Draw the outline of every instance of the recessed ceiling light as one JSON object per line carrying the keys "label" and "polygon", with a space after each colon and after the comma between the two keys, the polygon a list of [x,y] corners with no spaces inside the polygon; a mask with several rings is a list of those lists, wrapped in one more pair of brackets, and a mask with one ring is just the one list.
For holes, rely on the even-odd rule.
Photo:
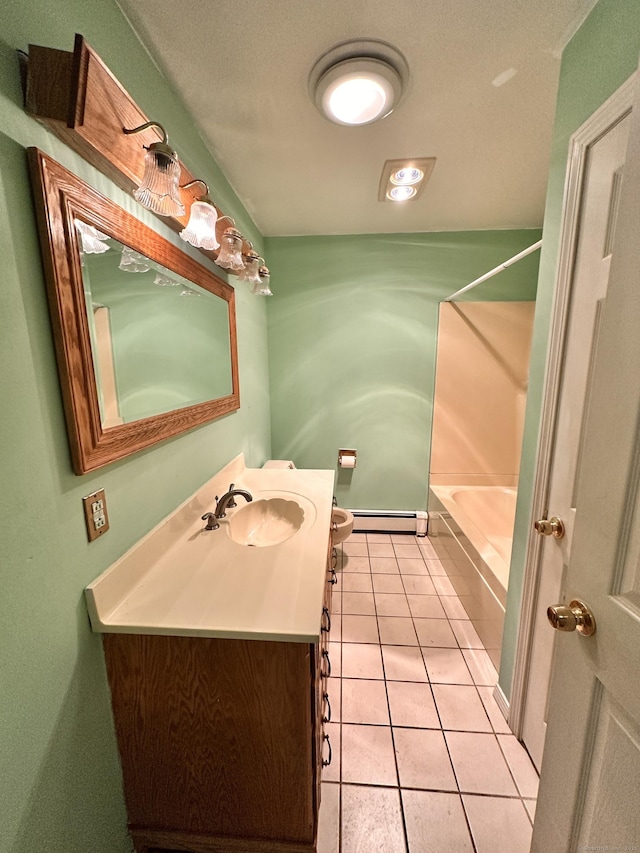
{"label": "recessed ceiling light", "polygon": [[395,185],[399,185],[403,186],[408,185],[413,185],[419,183],[424,177],[424,173],[421,169],[414,167],[405,167],[393,172],[390,177],[391,182]]}
{"label": "recessed ceiling light", "polygon": [[434,156],[400,160],[387,160],[383,168],[379,185],[378,201],[397,201],[415,199],[421,194],[433,170],[436,160]]}
{"label": "recessed ceiling light", "polygon": [[405,186],[393,186],[387,193],[387,198],[393,201],[403,201],[408,200],[415,196],[417,193],[415,186],[403,185]]}
{"label": "recessed ceiling light", "polygon": [[309,79],[309,92],[316,105],[323,115],[334,123],[345,125],[366,125],[387,116],[399,102],[408,76],[408,67],[406,61],[396,49],[386,43],[370,40],[357,40],[339,45],[321,57],[312,69]]}

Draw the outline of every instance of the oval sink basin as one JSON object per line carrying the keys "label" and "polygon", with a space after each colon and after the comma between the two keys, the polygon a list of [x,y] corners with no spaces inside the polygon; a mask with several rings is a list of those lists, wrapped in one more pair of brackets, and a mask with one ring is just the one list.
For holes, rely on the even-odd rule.
{"label": "oval sink basin", "polygon": [[280,498],[255,500],[235,510],[229,517],[227,532],[231,539],[239,544],[255,547],[261,547],[279,544],[287,540],[299,530],[304,520],[304,510],[296,501]]}

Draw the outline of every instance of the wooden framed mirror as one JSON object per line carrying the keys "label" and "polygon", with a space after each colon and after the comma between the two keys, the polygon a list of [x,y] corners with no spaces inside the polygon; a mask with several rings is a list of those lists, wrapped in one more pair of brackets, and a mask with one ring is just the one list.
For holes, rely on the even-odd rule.
{"label": "wooden framed mirror", "polygon": [[234,289],[165,238],[34,147],[28,149],[29,160],[57,359],[74,470],[81,475],[240,408]]}

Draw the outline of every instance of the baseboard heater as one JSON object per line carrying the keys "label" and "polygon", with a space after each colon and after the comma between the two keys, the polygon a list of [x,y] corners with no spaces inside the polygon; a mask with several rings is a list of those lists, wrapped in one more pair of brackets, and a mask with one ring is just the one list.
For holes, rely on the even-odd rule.
{"label": "baseboard heater", "polygon": [[424,511],[407,512],[399,511],[350,510],[354,517],[354,532],[405,533],[409,535],[426,536],[427,530],[428,513]]}

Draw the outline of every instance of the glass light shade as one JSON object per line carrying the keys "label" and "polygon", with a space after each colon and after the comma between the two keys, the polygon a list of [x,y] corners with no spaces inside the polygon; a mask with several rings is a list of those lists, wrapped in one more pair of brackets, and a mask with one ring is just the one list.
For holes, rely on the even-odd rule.
{"label": "glass light shade", "polygon": [[181,168],[176,153],[161,143],[153,143],[149,148],[145,156],[145,165],[143,179],[139,187],[133,194],[137,201],[144,207],[159,215],[176,217],[184,215],[185,209],[180,198],[179,187],[179,181]]}
{"label": "glass light shade", "polygon": [[227,228],[222,237],[220,252],[215,261],[220,267],[234,271],[238,271],[244,269],[244,263],[241,252],[242,246],[242,238],[239,232],[233,228]]}
{"label": "glass light shade", "polygon": [[180,237],[194,247],[209,250],[218,249],[220,245],[216,237],[217,210],[214,205],[203,199],[193,201],[187,226],[178,233]]}
{"label": "glass light shade", "polygon": [[85,254],[101,254],[109,251],[109,245],[105,241],[109,239],[108,236],[97,230],[95,227],[75,218],[74,222],[81,239],[81,251]]}
{"label": "glass light shade", "polygon": [[357,57],[339,62],[329,68],[317,82],[315,94],[316,103],[327,118],[336,123],[344,125],[365,125],[382,118],[389,114],[401,96],[402,90],[402,81],[396,69],[386,62],[370,58]]}
{"label": "glass light shade", "polygon": [[119,265],[119,269],[125,272],[132,273],[144,273],[149,271],[150,267],[144,256],[127,246],[123,246]]}
{"label": "glass light shade", "polygon": [[259,270],[259,280],[253,287],[251,291],[253,295],[272,296],[273,294],[270,288],[270,274],[268,268],[262,266]]}
{"label": "glass light shade", "polygon": [[383,86],[375,79],[364,77],[355,76],[343,79],[331,92],[327,100],[329,110],[341,123],[354,125],[365,124],[373,121],[385,111],[387,94]]}
{"label": "glass light shade", "polygon": [[239,281],[246,282],[254,285],[259,284],[260,280],[259,273],[261,259],[255,252],[251,252],[247,255],[243,255],[244,267],[238,277]]}
{"label": "glass light shade", "polygon": [[403,185],[395,186],[387,192],[387,198],[393,201],[403,201],[408,200],[415,196],[417,191],[415,186]]}

